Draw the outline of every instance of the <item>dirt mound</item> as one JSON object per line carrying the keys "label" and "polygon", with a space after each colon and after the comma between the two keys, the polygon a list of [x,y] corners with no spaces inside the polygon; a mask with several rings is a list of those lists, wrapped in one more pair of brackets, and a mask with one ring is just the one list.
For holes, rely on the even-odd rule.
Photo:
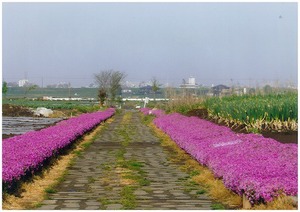
{"label": "dirt mound", "polygon": [[194,109],[190,111],[187,113],[187,116],[194,116],[204,119],[208,119],[209,115],[208,117],[208,113],[207,109]]}
{"label": "dirt mound", "polygon": [[[236,125],[230,124],[230,126],[226,126],[228,125],[224,122],[220,122],[219,120],[214,120],[209,118],[208,112],[207,109],[203,108],[201,109],[194,109],[188,112],[187,115],[188,116],[195,116],[212,122],[219,125],[224,126],[230,127],[234,132],[241,133],[247,133],[247,131],[245,130],[245,126],[247,125]],[[277,132],[267,131],[263,131],[261,134],[266,138],[271,138],[276,140],[282,143],[294,143],[298,144],[298,132],[293,131],[289,132]]]}
{"label": "dirt mound", "polygon": [[28,108],[16,105],[4,104],[2,106],[2,115],[5,116],[17,117],[20,116],[27,116],[31,117],[34,116],[33,112],[29,109]]}

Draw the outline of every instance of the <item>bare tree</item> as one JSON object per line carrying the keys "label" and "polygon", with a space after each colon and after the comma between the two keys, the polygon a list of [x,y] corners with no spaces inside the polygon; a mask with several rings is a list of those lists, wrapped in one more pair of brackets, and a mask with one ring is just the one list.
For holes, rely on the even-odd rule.
{"label": "bare tree", "polygon": [[160,88],[161,84],[160,86],[158,79],[157,81],[156,77],[153,77],[151,81],[152,85],[151,87],[153,92],[154,92],[154,102],[156,99],[156,93]]}
{"label": "bare tree", "polygon": [[110,86],[110,79],[113,71],[111,70],[107,70],[105,71],[101,71],[100,73],[94,74],[95,82],[98,86],[99,88],[98,92],[98,96],[100,101],[100,106],[103,106],[106,99],[108,95],[108,91]]}
{"label": "bare tree", "polygon": [[100,105],[103,105],[106,99],[109,95],[110,93],[111,100],[112,102],[115,101],[116,95],[119,93],[117,92],[121,92],[121,81],[126,77],[125,73],[117,71],[109,70],[105,70],[107,71],[101,71],[100,73],[96,74],[94,74],[95,81],[98,85],[99,89],[98,94],[98,96],[100,100]]}
{"label": "bare tree", "polygon": [[121,93],[121,81],[125,79],[126,75],[125,73],[117,71],[113,71],[111,75],[110,83],[110,87],[111,101],[115,101],[116,95],[119,93]]}
{"label": "bare tree", "polygon": [[94,73],[95,82],[98,84],[99,88],[105,88],[103,89],[108,90],[110,85],[110,81],[113,70],[108,70],[104,71],[99,72],[101,73],[95,74]]}
{"label": "bare tree", "polygon": [[38,85],[32,84],[30,85],[24,86],[25,90],[24,97],[25,98],[28,93],[29,92],[38,88]]}
{"label": "bare tree", "polygon": [[106,93],[105,89],[101,88],[98,90],[98,97],[100,101],[100,106],[103,106],[105,101],[107,97],[107,91]]}

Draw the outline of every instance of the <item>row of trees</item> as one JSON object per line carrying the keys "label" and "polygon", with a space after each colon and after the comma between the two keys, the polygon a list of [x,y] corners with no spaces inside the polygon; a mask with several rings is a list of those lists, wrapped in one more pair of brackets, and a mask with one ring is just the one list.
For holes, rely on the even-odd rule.
{"label": "row of trees", "polygon": [[[121,82],[126,78],[126,74],[123,72],[111,70],[104,70],[99,73],[95,74],[94,75],[95,81],[99,88],[98,93],[98,97],[100,101],[100,104],[102,107],[107,99],[110,99],[111,103],[116,101],[116,97],[117,95],[121,95],[121,90],[122,90],[121,86]],[[151,79],[152,84],[151,88],[154,93],[154,99],[157,92],[160,88],[161,85],[160,85],[158,80],[154,77]]]}
{"label": "row of trees", "polygon": [[[122,81],[126,78],[126,74],[123,72],[111,70],[105,70],[93,75],[94,76],[95,82],[98,86],[98,97],[100,101],[100,105],[103,106],[104,104],[108,100],[110,100],[110,104],[116,101],[116,97],[121,95],[122,88],[121,85]],[[160,88],[161,85],[160,85],[158,80],[154,77],[151,79],[152,84],[151,88],[155,95]],[[24,87],[25,91],[24,95],[26,96],[27,93],[32,90],[36,89],[39,86],[35,85],[31,85],[33,86],[28,86]],[[2,93],[5,97],[9,89],[8,88],[7,83],[4,81],[2,84]]]}
{"label": "row of trees", "polygon": [[[24,98],[28,93],[29,92],[36,89],[38,86],[34,84],[31,84],[23,87],[24,91]],[[5,98],[8,91],[8,86],[7,82],[3,81],[2,84],[2,94]]]}

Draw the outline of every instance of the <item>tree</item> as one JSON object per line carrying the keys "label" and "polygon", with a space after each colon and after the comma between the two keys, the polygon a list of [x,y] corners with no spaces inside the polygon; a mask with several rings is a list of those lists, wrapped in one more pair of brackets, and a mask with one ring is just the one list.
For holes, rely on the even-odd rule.
{"label": "tree", "polygon": [[160,85],[158,80],[154,77],[153,77],[151,81],[152,85],[151,88],[154,93],[154,102],[156,98],[156,93],[160,88],[161,85]]}
{"label": "tree", "polygon": [[116,72],[112,72],[110,82],[110,87],[111,101],[115,101],[115,99],[116,95],[121,93],[121,84],[120,84],[122,80],[126,77],[125,73],[120,72],[118,71],[114,71]]}
{"label": "tree", "polygon": [[7,84],[8,83],[4,81],[2,84],[2,93],[5,97],[6,96],[8,89]]}
{"label": "tree", "polygon": [[98,92],[98,96],[100,101],[100,106],[103,106],[106,99],[108,95],[108,91],[110,86],[110,80],[112,72],[112,70],[107,70],[105,71],[101,71],[100,73],[96,74],[94,74],[95,81],[96,85],[97,83],[99,88]]}
{"label": "tree", "polygon": [[106,93],[105,89],[101,88],[98,90],[98,95],[100,102],[100,106],[103,106],[105,101],[107,97],[107,91]]}
{"label": "tree", "polygon": [[264,94],[268,94],[272,93],[273,90],[271,86],[269,85],[265,85],[263,88]]}
{"label": "tree", "polygon": [[26,97],[27,93],[31,91],[36,89],[37,87],[38,89],[38,85],[32,84],[31,85],[25,86],[24,85],[25,89],[25,95]]}
{"label": "tree", "polygon": [[95,74],[94,73],[95,81],[98,85],[99,89],[98,94],[98,96],[100,100],[100,104],[103,105],[105,100],[109,95],[107,94],[110,94],[110,97],[112,102],[115,101],[116,95],[119,93],[121,93],[121,81],[126,77],[125,73],[117,71],[110,70],[107,70],[103,71],[99,72],[101,73]]}

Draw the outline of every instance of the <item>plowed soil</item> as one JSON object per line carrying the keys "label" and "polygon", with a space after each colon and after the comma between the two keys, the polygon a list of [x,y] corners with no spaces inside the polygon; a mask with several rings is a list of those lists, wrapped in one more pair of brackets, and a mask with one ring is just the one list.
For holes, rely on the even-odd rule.
{"label": "plowed soil", "polygon": [[34,116],[33,112],[29,109],[25,107],[20,106],[16,105],[4,104],[2,106],[2,116],[18,117],[21,116],[30,117]]}

